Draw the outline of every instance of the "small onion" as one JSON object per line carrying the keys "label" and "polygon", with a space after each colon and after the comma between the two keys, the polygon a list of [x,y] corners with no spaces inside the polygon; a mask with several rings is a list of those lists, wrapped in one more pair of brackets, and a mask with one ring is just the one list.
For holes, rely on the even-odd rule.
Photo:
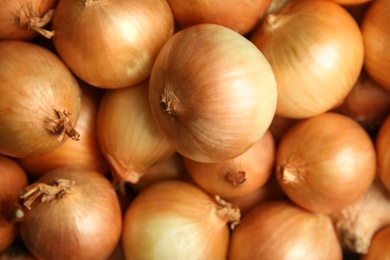
{"label": "small onion", "polygon": [[327,1],[300,0],[289,3],[276,13],[266,16],[263,22],[251,35],[250,39],[262,52],[273,68],[278,86],[278,98],[276,114],[281,116],[295,118],[306,118],[321,114],[340,104],[352,88],[357,80],[363,65],[364,52],[362,35],[356,22],[353,18],[345,9],[335,2]]}
{"label": "small onion", "polygon": [[363,37],[365,51],[364,66],[370,76],[382,86],[390,90],[390,79],[389,75],[390,67],[390,51],[389,53],[390,45],[390,1],[386,0],[374,0],[366,11],[361,24],[361,29]]}
{"label": "small onion", "polygon": [[134,85],[149,77],[154,60],[165,41],[174,33],[174,22],[171,10],[166,0],[118,0],[114,1],[106,0],[60,0],[56,9],[52,24],[55,34],[52,39],[55,47],[60,56],[73,72],[82,80],[94,86],[102,88],[120,88]]}
{"label": "small onion", "polygon": [[107,90],[103,96],[99,108],[97,122],[97,137],[102,151],[110,166],[113,176],[118,180],[135,183],[145,174],[150,167],[169,158],[175,151],[157,127],[150,109],[148,97],[148,80],[131,87]]}
{"label": "small onion", "polygon": [[201,163],[184,157],[183,161],[189,175],[197,185],[207,192],[213,195],[218,195],[229,201],[232,199],[248,195],[254,192],[263,186],[267,181],[272,173],[275,159],[275,143],[271,132],[267,131],[260,140],[256,143],[248,150],[239,156],[230,160],[213,163]]}
{"label": "small onion", "polygon": [[16,223],[23,218],[24,214],[21,205],[19,205],[19,191],[27,186],[28,184],[27,176],[24,170],[17,162],[10,158],[2,155],[0,155],[0,252],[10,246],[18,236],[19,232],[19,228]]}
{"label": "small onion", "polygon": [[204,23],[213,23],[222,25],[244,35],[251,31],[255,25],[259,22],[266,12],[272,0],[248,0],[244,1],[240,0],[219,0],[215,1],[203,0],[188,1],[178,0],[167,0],[172,10],[177,25],[182,29],[194,25]]}
{"label": "small onion", "polygon": [[30,40],[35,38],[40,34],[46,37],[52,37],[52,32],[43,28],[51,21],[54,14],[54,9],[58,1],[59,0],[20,0],[16,1],[0,0],[0,40]]}
{"label": "small onion", "polygon": [[11,156],[20,158],[40,155],[50,152],[59,147],[69,138],[79,140],[79,134],[74,128],[77,122],[81,105],[80,88],[75,78],[61,60],[54,54],[48,50],[36,44],[22,41],[0,41],[0,126],[0,153]]}
{"label": "small onion", "polygon": [[289,129],[278,146],[276,158],[276,175],[282,189],[290,199],[302,207],[316,212],[329,213],[347,206],[360,199],[370,187],[376,175],[376,154],[373,142],[368,134],[360,125],[350,118],[340,114],[328,112],[299,122]]}
{"label": "small onion", "polygon": [[271,260],[279,259],[298,260],[305,259],[328,260],[342,260],[342,251],[330,219],[327,215],[309,212],[287,201],[273,201],[271,202],[265,202],[253,208],[243,216],[240,223],[233,231],[230,243],[229,260],[250,260],[254,259]]}
{"label": "small onion", "polygon": [[20,197],[24,201],[24,205],[27,209],[24,220],[20,224],[20,230],[23,241],[32,254],[39,259],[106,259],[114,250],[120,238],[122,225],[122,218],[120,206],[114,188],[106,178],[100,173],[79,168],[60,168],[47,173],[22,191]]}
{"label": "small onion", "polygon": [[248,39],[236,32],[223,26],[214,24],[201,24],[188,27],[178,32],[168,40],[161,50],[154,64],[150,80],[149,98],[153,114],[160,129],[180,154],[195,161],[206,162],[215,162],[231,159],[243,153],[256,143],[264,135],[270,124],[275,112],[277,96],[277,88],[273,72],[268,62],[259,50]]}
{"label": "small onion", "polygon": [[378,164],[378,174],[380,178],[390,192],[390,114],[382,124],[380,128],[377,136],[375,141]]}
{"label": "small onion", "polygon": [[77,142],[66,142],[61,146],[52,151],[44,155],[19,159],[18,161],[32,178],[36,179],[46,173],[57,168],[69,166],[77,166],[87,168],[106,174],[108,173],[108,164],[101,151],[97,140],[96,131],[96,123],[98,107],[99,107],[100,95],[97,88],[85,85],[80,81],[82,89],[81,104],[79,118],[76,126],[80,135],[84,138]]}
{"label": "small onion", "polygon": [[390,259],[390,252],[389,248],[390,240],[390,225],[383,228],[376,233],[371,242],[371,244],[368,252],[362,256],[361,260],[371,260],[386,259]]}
{"label": "small onion", "polygon": [[239,210],[231,204],[219,199],[215,199],[196,186],[182,181],[168,180],[156,183],[144,190],[136,197],[128,208],[125,215],[122,234],[123,246],[126,259],[198,259],[226,260],[230,235],[227,223],[232,220],[234,226],[239,219]]}

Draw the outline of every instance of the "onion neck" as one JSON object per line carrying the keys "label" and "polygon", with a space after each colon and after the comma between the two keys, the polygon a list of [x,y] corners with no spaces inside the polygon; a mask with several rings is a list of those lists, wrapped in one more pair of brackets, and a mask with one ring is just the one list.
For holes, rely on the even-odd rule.
{"label": "onion neck", "polygon": [[230,171],[225,174],[225,179],[226,181],[234,186],[237,186],[243,184],[246,180],[246,176],[245,178],[246,172],[244,171]]}
{"label": "onion neck", "polygon": [[175,94],[173,92],[166,89],[164,89],[164,90],[160,97],[160,106],[162,110],[171,116],[171,118],[175,118],[175,117],[177,114],[178,104],[179,100]]}
{"label": "onion neck", "polygon": [[51,22],[54,16],[55,9],[51,9],[46,12],[43,16],[44,17],[39,17],[39,13],[38,15],[31,6],[27,6],[21,9],[21,13],[17,16],[16,20],[17,24],[21,27],[23,27],[27,26],[27,28],[34,30],[43,36],[49,39],[54,36],[54,31],[50,31],[43,28],[45,26]]}
{"label": "onion neck", "polygon": [[51,119],[47,118],[48,127],[47,128],[49,132],[58,136],[57,140],[58,139],[61,143],[65,140],[65,136],[67,136],[74,140],[79,141],[80,139],[80,135],[73,127],[73,125],[71,119],[71,115],[73,115],[65,110],[63,112],[56,110],[54,110],[55,113],[57,118],[53,120],[54,119]]}
{"label": "onion neck", "polygon": [[228,223],[230,223],[230,226],[231,230],[234,230],[235,226],[239,224],[240,222],[241,214],[239,209],[238,206],[227,202],[217,195],[215,198],[219,206],[218,205],[217,213],[218,217],[222,218],[223,219]]}
{"label": "onion neck", "polygon": [[139,182],[139,180],[144,174],[145,173],[136,170],[132,167],[118,160],[114,156],[109,153],[107,153],[107,159],[111,166],[111,173],[113,177],[116,181],[123,182],[129,182],[134,184]]}

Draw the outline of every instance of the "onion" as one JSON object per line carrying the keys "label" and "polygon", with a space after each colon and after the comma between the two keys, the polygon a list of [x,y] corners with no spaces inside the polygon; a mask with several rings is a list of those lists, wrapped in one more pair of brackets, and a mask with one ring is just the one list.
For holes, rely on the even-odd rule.
{"label": "onion", "polygon": [[390,48],[390,26],[389,28],[390,20],[390,1],[386,0],[374,0],[365,13],[363,20],[361,24],[361,29],[363,37],[365,51],[364,62],[364,67],[372,78],[384,87],[390,90],[390,78],[388,74],[390,70],[390,52],[388,51]]}
{"label": "onion", "polygon": [[201,259],[226,260],[230,235],[227,223],[232,220],[234,226],[239,219],[239,212],[236,207],[222,200],[216,200],[196,186],[183,181],[167,180],[152,185],[140,193],[133,201],[127,210],[124,220],[122,236],[124,252],[126,259]]}
{"label": "onion", "polygon": [[0,126],[0,153],[15,157],[25,157],[41,155],[52,151],[62,145],[68,136],[73,139],[79,140],[79,135],[74,128],[78,119],[80,108],[80,89],[76,80],[69,70],[57,56],[48,50],[35,44],[21,41],[0,41]]}
{"label": "onion", "polygon": [[46,37],[52,37],[52,32],[43,28],[51,21],[54,14],[54,9],[58,1],[59,0],[20,0],[16,1],[0,0],[0,6],[2,7],[0,10],[0,40],[30,40],[35,38],[40,34]]}
{"label": "onion", "polygon": [[114,250],[120,238],[122,225],[121,209],[114,189],[108,180],[99,173],[80,168],[60,168],[45,174],[34,183],[24,189],[21,193],[21,198],[24,202],[24,206],[29,209],[26,213],[25,218],[20,224],[21,236],[28,249],[39,259],[106,259]]}
{"label": "onion", "polygon": [[160,132],[156,125],[149,105],[148,96],[148,81],[144,81],[135,86],[126,88],[107,90],[103,97],[99,108],[97,122],[97,136],[101,149],[111,168],[111,172],[117,180],[135,183],[143,176],[150,167],[172,156],[175,151],[165,138]]}
{"label": "onion", "polygon": [[2,155],[0,155],[0,252],[10,246],[18,236],[19,232],[19,228],[16,222],[20,221],[24,216],[23,210],[19,203],[18,195],[20,190],[27,186],[28,183],[27,176],[24,170],[17,162],[10,158]]}
{"label": "onion", "polygon": [[212,23],[222,25],[235,31],[243,35],[251,31],[253,28],[265,14],[272,0],[249,0],[245,1],[237,0],[212,1],[204,0],[189,1],[175,0],[167,0],[172,10],[176,22],[179,28],[183,29],[193,25],[204,23]]}
{"label": "onion", "polygon": [[66,142],[61,146],[49,153],[39,156],[18,159],[18,161],[32,178],[36,179],[46,173],[57,168],[69,166],[77,166],[86,168],[106,174],[108,173],[108,165],[101,151],[97,140],[96,131],[96,124],[97,114],[100,98],[100,93],[97,92],[98,89],[84,84],[80,82],[82,88],[81,107],[78,121],[76,126],[80,135],[83,137],[79,142]]}
{"label": "onion", "polygon": [[272,0],[270,5],[267,11],[267,14],[272,14],[277,12],[290,2],[294,1],[296,0]]}
{"label": "onion", "polygon": [[359,200],[368,190],[376,175],[376,152],[371,138],[361,126],[349,117],[339,114],[329,112],[301,121],[288,130],[278,146],[276,158],[276,175],[282,189],[290,199],[299,205],[312,211],[326,213],[341,209]]}
{"label": "onion", "polygon": [[378,165],[378,174],[380,178],[390,192],[390,146],[389,148],[390,142],[390,114],[382,124],[380,128],[377,136],[375,141],[377,157]]}
{"label": "onion", "polygon": [[390,257],[389,245],[390,241],[390,226],[387,226],[377,232],[373,238],[368,252],[364,255],[362,256],[361,260],[370,260],[385,259],[389,259]]}
{"label": "onion", "polygon": [[390,112],[390,92],[382,87],[372,80],[370,76],[363,70],[357,82],[346,98],[340,106],[334,109],[334,111],[341,113],[353,119],[363,126],[371,136],[375,136],[384,120]]}
{"label": "onion", "polygon": [[289,3],[276,13],[268,15],[260,26],[254,31],[249,39],[260,49],[273,68],[278,86],[278,98],[276,114],[281,116],[293,118],[307,118],[321,114],[340,104],[350,91],[357,80],[362,68],[364,52],[361,32],[355,20],[345,9],[338,4],[331,1],[324,1],[302,0]]}
{"label": "onion", "polygon": [[213,163],[202,163],[186,158],[183,161],[189,175],[197,185],[207,192],[213,195],[218,195],[229,201],[233,198],[245,196],[254,192],[263,186],[269,178],[272,173],[275,160],[275,144],[271,132],[267,131],[259,141],[248,150],[241,155],[230,160]]}
{"label": "onion", "polygon": [[134,85],[149,77],[154,60],[165,41],[174,33],[174,22],[171,10],[166,0],[124,0],[118,1],[74,0],[60,0],[57,6],[51,27],[55,32],[53,43],[60,56],[73,72],[82,80],[94,86],[102,88],[120,88]]}
{"label": "onion", "polygon": [[264,135],[270,124],[275,112],[277,96],[277,89],[273,72],[268,62],[257,48],[243,36],[232,30],[220,25],[212,24],[201,24],[189,27],[178,32],[168,40],[161,50],[154,64],[150,80],[149,98],[152,111],[158,126],[177,151],[184,156],[193,160],[203,162],[215,162],[231,159],[243,153],[256,143]]}
{"label": "onion", "polygon": [[333,222],[341,244],[345,251],[354,253],[363,254],[368,253],[371,241],[375,233],[384,227],[390,225],[390,192],[385,188],[380,180],[375,180],[363,197],[356,202],[346,207],[331,213],[330,216]]}
{"label": "onion", "polygon": [[287,259],[291,260],[300,259],[333,260],[342,259],[342,251],[330,219],[327,215],[309,212],[287,201],[274,201],[263,203],[250,210],[246,215],[242,217],[241,222],[233,231],[231,238],[229,255],[228,259],[233,260],[262,259],[262,260]]}

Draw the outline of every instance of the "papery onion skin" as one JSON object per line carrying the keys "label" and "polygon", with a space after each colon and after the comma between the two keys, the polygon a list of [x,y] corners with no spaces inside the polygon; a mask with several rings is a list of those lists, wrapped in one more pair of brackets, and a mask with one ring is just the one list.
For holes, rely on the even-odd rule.
{"label": "papery onion skin", "polygon": [[[35,38],[39,35],[39,31],[41,27],[40,23],[45,22],[50,22],[53,14],[48,12],[56,7],[58,0],[20,0],[16,1],[2,0],[0,2],[1,9],[0,10],[0,40],[31,40]],[[45,13],[51,16],[46,18],[50,21],[44,21]],[[38,29],[36,31],[32,28]]]}
{"label": "papery onion skin", "polygon": [[293,260],[306,259],[329,260],[327,259],[342,260],[342,251],[330,220],[328,216],[323,214],[316,214],[305,210],[288,201],[273,201],[262,203],[248,211],[242,218],[240,224],[236,227],[231,236],[229,256],[228,259],[233,260],[239,260],[260,259],[264,260],[285,259]]}
{"label": "papery onion skin", "polygon": [[278,87],[278,100],[276,114],[282,116],[292,118],[308,118],[325,112],[340,104],[356,82],[362,68],[364,53],[362,36],[358,25],[351,15],[337,3],[330,1],[324,1],[302,0],[289,3],[276,13],[267,16],[262,23],[251,35],[249,39],[260,49],[270,63],[274,71]]}
{"label": "papery onion skin", "polygon": [[371,77],[381,85],[390,91],[390,79],[389,75],[390,67],[390,26],[389,28],[390,20],[390,1],[386,0],[375,0],[368,8],[363,18],[361,25],[361,29],[363,37],[365,51],[364,62],[364,66]]}
{"label": "papery onion skin", "polygon": [[153,114],[160,129],[172,144],[177,152],[190,159],[202,162],[214,162],[231,159],[243,153],[256,143],[264,134],[268,128],[275,113],[277,94],[276,84],[273,72],[268,62],[259,50],[246,38],[234,31],[223,26],[214,24],[201,24],[188,27],[178,32],[168,40],[160,52],[153,67],[150,83],[149,99]]}
{"label": "papery onion skin", "polygon": [[97,138],[103,154],[109,164],[111,172],[115,179],[128,182],[135,183],[145,174],[150,167],[167,159],[175,153],[174,149],[162,134],[156,124],[149,106],[148,93],[148,79],[134,86],[126,88],[106,90],[99,107],[97,122]]}
{"label": "papery onion skin", "polygon": [[31,206],[31,210],[26,210],[26,217],[20,224],[21,236],[28,249],[39,259],[106,259],[114,250],[120,238],[122,223],[121,211],[116,193],[109,181],[100,173],[79,168],[60,168],[47,173],[37,180],[36,184],[41,183],[51,185],[55,184],[58,180],[68,180],[74,182],[73,186],[61,196],[57,196],[49,201],[42,201],[39,197]]}
{"label": "papery onion skin", "polygon": [[382,123],[375,141],[376,149],[378,164],[378,173],[379,177],[388,190],[390,191],[390,116],[387,116],[384,122]]}
{"label": "papery onion skin", "polygon": [[361,260],[372,260],[385,259],[389,259],[390,257],[389,245],[390,241],[390,226],[387,226],[378,231],[373,238],[368,252],[366,254],[362,255]]}
{"label": "papery onion skin", "polygon": [[168,0],[176,22],[181,29],[183,29],[193,25],[204,23],[213,23],[222,25],[244,35],[250,32],[257,23],[259,22],[266,12],[272,0],[248,0],[244,1],[240,0],[219,0],[215,1],[201,0],[190,1],[174,0]]}
{"label": "papery onion skin", "polygon": [[27,175],[23,168],[15,161],[11,158],[1,155],[0,156],[0,252],[1,252],[13,243],[19,235],[19,228],[17,223],[19,219],[16,218],[15,214],[18,209],[22,210],[19,204],[19,191],[25,187],[28,183]]}
{"label": "papery onion skin", "polygon": [[156,183],[139,193],[127,210],[124,220],[122,236],[124,252],[127,259],[146,259],[150,260],[159,259],[202,259],[225,260],[227,255],[229,240],[229,229],[227,225],[228,219],[217,215],[220,207],[213,198],[196,186],[182,181],[169,180]]}
{"label": "papery onion skin", "polygon": [[127,0],[117,1],[103,0],[99,1],[89,0],[63,0],[58,3],[51,27],[56,32],[53,41],[56,49],[60,56],[73,72],[82,80],[96,87],[111,89],[131,86],[139,83],[149,77],[151,69],[158,52],[164,43],[174,33],[174,22],[172,12],[166,0]]}
{"label": "papery onion skin", "polygon": [[81,103],[81,94],[79,85],[75,78],[61,60],[53,53],[37,44],[21,41],[0,41],[0,126],[0,154],[21,158],[41,155],[52,151],[60,146],[70,137],[76,140],[80,138],[75,127],[79,115]]}
{"label": "papery onion skin", "polygon": [[184,157],[183,161],[189,175],[197,185],[207,192],[213,195],[218,195],[229,201],[232,199],[248,195],[262,187],[268,180],[272,174],[275,160],[275,143],[271,132],[268,129],[264,136],[248,150],[239,156],[232,159],[215,163],[203,163],[191,160]]}
{"label": "papery onion skin", "polygon": [[288,130],[278,146],[276,158],[276,173],[279,184],[289,198],[302,207],[315,212],[329,213],[347,206],[360,199],[370,187],[376,175],[377,167],[376,154],[374,144],[367,132],[356,122],[350,118],[340,114],[328,112],[318,116],[307,119],[296,124]]}

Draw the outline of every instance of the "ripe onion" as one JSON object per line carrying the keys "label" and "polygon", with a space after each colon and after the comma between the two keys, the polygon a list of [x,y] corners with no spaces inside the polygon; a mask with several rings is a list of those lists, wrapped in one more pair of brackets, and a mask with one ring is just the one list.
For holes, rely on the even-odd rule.
{"label": "ripe onion", "polygon": [[34,179],[38,178],[47,172],[59,168],[69,166],[77,166],[87,168],[106,174],[108,173],[108,164],[101,151],[97,140],[96,131],[96,124],[97,114],[100,98],[100,93],[98,93],[98,89],[84,84],[80,82],[82,88],[81,105],[79,117],[76,126],[80,135],[83,137],[79,142],[66,142],[61,146],[52,151],[44,155],[19,159],[18,161],[23,167],[27,171],[28,175]]}
{"label": "ripe onion", "polygon": [[266,260],[283,259],[296,260],[300,259],[333,260],[342,260],[342,251],[330,219],[327,215],[307,211],[287,201],[273,201],[271,202],[265,202],[252,209],[243,216],[240,223],[233,231],[230,243],[229,260],[236,260],[259,259]]}
{"label": "ripe onion", "polygon": [[276,114],[281,116],[295,118],[306,118],[321,114],[340,104],[355,84],[362,68],[364,55],[362,35],[356,22],[350,14],[337,3],[329,1],[300,0],[289,3],[276,13],[266,16],[263,22],[251,35],[250,39],[262,52],[273,68],[278,86],[278,98]]}
{"label": "ripe onion", "polygon": [[232,205],[222,200],[215,199],[196,186],[183,181],[167,180],[152,185],[143,191],[135,198],[125,214],[122,234],[123,246],[126,259],[201,259],[226,260],[230,236],[228,222],[232,221],[234,226],[239,220],[239,210]]}
{"label": "ripe onion", "polygon": [[388,191],[380,180],[375,180],[364,196],[356,202],[346,207],[331,213],[330,216],[335,227],[335,229],[339,237],[340,243],[346,252],[364,254],[368,252],[374,234],[384,227],[390,225],[390,191]]}
{"label": "ripe onion", "polygon": [[118,89],[111,89],[106,91],[103,97],[99,108],[97,122],[97,137],[102,151],[110,166],[112,174],[118,180],[134,183],[138,182],[139,178],[144,175],[149,168],[158,163],[172,156],[175,151],[157,127],[150,109],[148,97],[148,81],[144,81],[134,86]]}
{"label": "ripe onion", "polygon": [[374,0],[366,11],[361,24],[361,29],[363,37],[365,51],[364,62],[364,67],[372,78],[384,87],[390,90],[390,78],[388,74],[390,70],[390,26],[389,28],[390,20],[390,1],[386,0]]}
{"label": "ripe onion", "polygon": [[377,232],[373,238],[368,252],[362,256],[361,260],[371,260],[386,259],[390,259],[390,253],[389,249],[390,239],[390,226],[386,226]]}
{"label": "ripe onion", "polygon": [[174,33],[174,22],[171,10],[166,0],[127,0],[107,1],[85,0],[60,0],[57,6],[52,25],[55,35],[52,39],[56,49],[60,56],[73,72],[82,80],[94,86],[102,88],[120,88],[134,85],[149,77],[154,60],[165,41]]}
{"label": "ripe onion", "polygon": [[24,205],[27,209],[24,220],[20,224],[21,236],[28,249],[39,259],[106,259],[114,250],[120,238],[122,225],[121,209],[114,189],[108,180],[100,173],[79,168],[60,168],[47,173],[22,191],[20,197],[24,201]]}
{"label": "ripe onion", "polygon": [[40,34],[46,37],[52,37],[52,32],[43,28],[51,21],[54,14],[54,9],[58,1],[59,0],[20,0],[16,1],[0,0],[0,6],[2,7],[0,10],[0,40],[30,40],[35,38]]}
{"label": "ripe onion", "polygon": [[10,246],[18,236],[19,232],[19,228],[16,223],[24,217],[24,213],[22,208],[19,204],[19,191],[27,186],[28,184],[27,176],[24,170],[17,162],[10,158],[2,155],[0,155],[0,252]]}
{"label": "ripe onion", "polygon": [[0,153],[19,158],[41,155],[52,151],[62,145],[69,137],[78,141],[80,135],[74,128],[78,119],[80,108],[80,88],[76,80],[69,70],[59,58],[47,49],[33,43],[18,41],[0,41],[0,126]]}
{"label": "ripe onion", "polygon": [[375,141],[378,164],[378,174],[380,178],[390,192],[390,116],[387,117],[380,127],[378,134]]}
{"label": "ripe onion", "polygon": [[251,194],[263,186],[267,181],[272,173],[275,160],[275,144],[271,132],[267,131],[260,140],[256,143],[248,150],[239,156],[230,160],[213,163],[201,163],[184,157],[183,161],[189,175],[197,185],[207,192],[213,195],[218,195],[229,201],[233,198],[237,198]]}
{"label": "ripe onion", "polygon": [[373,142],[368,134],[360,125],[350,118],[340,114],[328,112],[299,122],[289,129],[278,146],[276,158],[276,175],[282,189],[292,201],[305,208],[316,212],[329,213],[347,206],[359,200],[368,190],[376,175],[376,154]]}
{"label": "ripe onion", "polygon": [[152,111],[158,126],[177,151],[184,156],[193,160],[203,162],[215,162],[231,159],[243,153],[256,143],[264,135],[270,124],[275,112],[277,96],[277,88],[273,72],[268,62],[259,50],[248,40],[243,36],[232,30],[220,25],[212,24],[202,24],[189,27],[178,32],[168,40],[161,50],[154,64],[150,80],[149,98]]}
{"label": "ripe onion", "polygon": [[265,14],[272,0],[249,0],[245,1],[239,0],[221,0],[217,1],[199,0],[192,1],[172,0],[167,0],[172,10],[176,22],[179,28],[183,29],[193,25],[204,23],[213,23],[222,25],[244,35],[251,31],[253,28]]}

